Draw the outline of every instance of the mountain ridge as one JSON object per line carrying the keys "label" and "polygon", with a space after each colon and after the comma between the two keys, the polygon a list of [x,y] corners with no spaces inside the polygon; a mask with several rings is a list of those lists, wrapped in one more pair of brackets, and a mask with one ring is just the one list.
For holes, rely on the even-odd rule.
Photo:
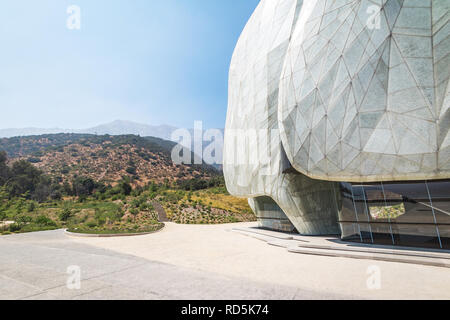
{"label": "mountain ridge", "polygon": [[0,129],[0,138],[8,138],[29,136],[51,134],[65,133],[82,134],[95,134],[102,135],[106,134],[113,135],[125,135],[130,134],[142,136],[149,136],[159,138],[166,140],[172,140],[171,138],[172,132],[179,128],[168,125],[149,125],[127,120],[116,120],[114,121],[88,128],[82,129],[47,128],[28,127],[22,128],[10,128]]}

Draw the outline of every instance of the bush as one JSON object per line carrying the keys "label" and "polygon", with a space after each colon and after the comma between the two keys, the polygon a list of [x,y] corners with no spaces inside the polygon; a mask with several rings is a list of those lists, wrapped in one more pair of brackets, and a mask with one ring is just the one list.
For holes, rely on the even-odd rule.
{"label": "bush", "polygon": [[122,181],[119,185],[122,192],[122,194],[127,196],[131,194],[132,189],[131,185],[126,181]]}
{"label": "bush", "polygon": [[22,225],[18,223],[14,223],[14,224],[9,225],[9,231],[12,232],[17,232],[21,230],[22,229]]}
{"label": "bush", "polygon": [[136,168],[132,166],[131,166],[127,168],[126,171],[128,174],[132,175],[136,175]]}
{"label": "bush", "polygon": [[49,218],[45,216],[41,215],[42,216],[38,216],[35,220],[35,223],[40,226],[43,226],[56,227],[56,223],[52,220]]}
{"label": "bush", "polygon": [[72,214],[72,212],[69,208],[65,208],[60,212],[59,217],[59,219],[62,221],[67,221],[71,218]]}
{"label": "bush", "polygon": [[34,212],[36,208],[36,206],[35,201],[34,203],[33,201],[29,203],[27,209],[28,212]]}
{"label": "bush", "polygon": [[33,219],[31,218],[33,217],[27,216],[21,216],[16,219],[16,222],[22,225],[24,224],[31,223]]}
{"label": "bush", "polygon": [[97,219],[97,225],[99,226],[103,226],[106,222],[106,218],[102,216],[99,216]]}
{"label": "bush", "polygon": [[141,202],[137,199],[133,199],[131,202],[131,206],[135,208],[138,208],[141,204]]}
{"label": "bush", "polygon": [[124,212],[122,208],[118,207],[117,210],[117,218],[120,219],[124,216]]}
{"label": "bush", "polygon": [[146,203],[142,203],[139,208],[140,208],[141,211],[154,211],[154,207],[153,204]]}
{"label": "bush", "polygon": [[86,226],[90,228],[94,228],[97,227],[97,222],[93,220],[90,220],[86,222]]}

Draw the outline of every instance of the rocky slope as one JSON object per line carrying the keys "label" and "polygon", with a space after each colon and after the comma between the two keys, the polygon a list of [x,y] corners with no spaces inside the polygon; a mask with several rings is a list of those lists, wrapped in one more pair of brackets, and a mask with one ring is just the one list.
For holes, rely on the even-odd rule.
{"label": "rocky slope", "polygon": [[219,171],[208,165],[174,165],[171,160],[171,151],[175,143],[161,139],[149,137],[144,138],[132,135],[116,136],[105,135],[101,136],[82,134],[57,134],[51,135],[20,137],[7,139],[0,139],[0,150],[6,150],[11,162],[20,159],[27,160],[48,174],[54,177],[61,182],[70,181],[79,176],[89,177],[97,181],[113,184],[126,176],[130,177],[133,185],[138,186],[144,185],[151,181],[159,183],[193,179],[207,179],[219,175]]}

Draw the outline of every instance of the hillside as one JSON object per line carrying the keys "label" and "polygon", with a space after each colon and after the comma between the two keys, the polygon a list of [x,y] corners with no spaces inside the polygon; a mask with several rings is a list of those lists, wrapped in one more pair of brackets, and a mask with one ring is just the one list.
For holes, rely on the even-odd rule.
{"label": "hillside", "polygon": [[207,224],[255,221],[255,217],[245,200],[233,197],[225,189],[222,173],[209,165],[174,165],[171,160],[171,152],[175,144],[161,139],[128,135],[119,136],[79,134],[51,134],[47,135],[0,139],[0,234],[28,232],[66,228],[75,232],[100,234],[137,233],[159,230],[167,218],[172,222],[186,224]]}
{"label": "hillside", "polygon": [[[154,142],[163,141],[164,145],[171,142],[172,134],[178,128],[167,125],[161,125],[155,126],[129,121],[117,120],[112,122],[103,124],[90,128],[83,129],[39,128],[20,128],[0,129],[0,141],[4,138],[10,138],[7,147],[11,148],[10,155],[19,156],[16,150],[24,149],[25,152],[33,152],[37,150],[35,140],[37,136],[42,137],[43,141],[39,142],[38,145],[47,144],[50,146],[58,146],[67,144],[64,140],[70,135],[73,141],[94,135],[106,135],[117,136],[134,135],[142,137],[151,137],[149,139]],[[210,164],[221,172],[222,168],[221,163]],[[194,141],[192,143],[184,146],[194,151]],[[211,143],[208,141],[203,141],[203,150]],[[218,141],[219,149],[223,149],[223,141]],[[194,129],[188,130],[193,138],[194,136]],[[223,138],[224,134],[224,129],[219,129]],[[31,135],[32,139],[28,139]],[[48,139],[47,143],[44,139]],[[205,129],[202,134],[205,134]]]}
{"label": "hillside", "polygon": [[144,138],[132,135],[116,136],[100,136],[84,134],[55,134],[4,139],[0,139],[0,235],[67,228],[75,232],[100,234],[141,233],[159,230],[167,220],[177,223],[190,224],[210,224],[255,221],[255,217],[245,200],[233,197],[226,190],[221,172],[208,165],[173,165],[170,154],[175,143],[155,138]]}
{"label": "hillside", "polygon": [[150,182],[160,183],[194,179],[208,179],[219,174],[217,170],[207,165],[183,165],[177,166],[173,165],[170,156],[175,143],[157,138],[149,137],[144,138],[132,135],[114,136],[105,135],[101,136],[85,134],[52,134],[48,135],[7,138],[0,139],[0,150],[6,151],[11,162],[18,160],[27,160],[46,173],[61,182],[69,182],[78,176],[84,176],[113,185],[124,176],[130,177],[133,185],[142,186]]}

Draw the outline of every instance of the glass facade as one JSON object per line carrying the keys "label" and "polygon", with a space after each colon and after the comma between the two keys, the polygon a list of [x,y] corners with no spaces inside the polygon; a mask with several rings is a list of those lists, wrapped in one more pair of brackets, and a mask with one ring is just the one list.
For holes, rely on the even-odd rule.
{"label": "glass facade", "polygon": [[342,232],[342,239],[347,240],[368,243],[450,249],[450,180],[440,180],[438,181],[390,182],[366,183],[341,183],[340,187],[342,203],[342,207],[339,213],[339,221]]}

